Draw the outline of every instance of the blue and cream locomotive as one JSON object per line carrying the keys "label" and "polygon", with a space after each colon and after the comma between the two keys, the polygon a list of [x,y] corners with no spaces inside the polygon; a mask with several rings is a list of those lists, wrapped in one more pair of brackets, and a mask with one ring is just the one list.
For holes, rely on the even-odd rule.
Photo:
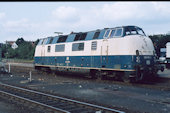
{"label": "blue and cream locomotive", "polygon": [[155,59],[155,52],[153,44],[150,38],[147,37],[142,29],[136,26],[122,26],[120,27],[110,28],[106,28],[87,32],[83,32],[75,33],[73,32],[67,35],[61,35],[53,37],[49,37],[41,39],[36,47],[34,59],[35,69],[45,69],[58,71],[71,72],[86,73],[94,78],[101,77],[103,78],[108,76],[112,76],[118,78],[120,78],[125,81],[137,81],[141,80],[145,77],[150,76],[154,76],[158,70],[157,65]]}

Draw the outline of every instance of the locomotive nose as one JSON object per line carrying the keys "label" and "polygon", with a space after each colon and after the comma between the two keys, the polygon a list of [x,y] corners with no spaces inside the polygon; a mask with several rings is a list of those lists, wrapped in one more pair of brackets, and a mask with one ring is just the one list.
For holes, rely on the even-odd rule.
{"label": "locomotive nose", "polygon": [[141,45],[141,51],[143,51],[143,54],[152,55],[153,55],[154,49],[153,44],[150,38],[145,36],[140,36],[141,42],[140,41]]}

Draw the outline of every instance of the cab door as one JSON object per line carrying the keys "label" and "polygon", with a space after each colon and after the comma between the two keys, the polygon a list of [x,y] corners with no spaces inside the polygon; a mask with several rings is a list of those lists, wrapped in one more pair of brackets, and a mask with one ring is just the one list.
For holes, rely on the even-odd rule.
{"label": "cab door", "polygon": [[45,62],[44,63],[45,59],[45,45],[42,45],[41,54],[41,64],[43,65]]}
{"label": "cab door", "polygon": [[42,44],[41,55],[41,64],[44,65],[45,63],[45,44],[47,40],[48,39],[44,39]]}
{"label": "cab door", "polygon": [[104,38],[101,43],[102,43],[101,46],[101,57],[100,55],[101,68],[106,68],[108,63],[108,50],[109,48],[108,43],[108,39],[110,35],[111,31],[109,28],[108,30],[106,30],[104,37]]}
{"label": "cab door", "polygon": [[[96,57],[97,58],[96,56],[97,52],[97,47],[98,43],[97,45],[98,42],[96,41],[92,41],[91,44],[91,54],[90,52],[91,56],[90,60],[91,62],[90,61],[91,67],[97,67],[101,64],[98,64]],[[99,61],[99,63],[100,63],[100,62]]]}
{"label": "cab door", "polygon": [[101,60],[100,58],[101,62],[101,68],[103,68],[107,67],[108,61],[108,39],[104,39],[102,42],[101,51]]}

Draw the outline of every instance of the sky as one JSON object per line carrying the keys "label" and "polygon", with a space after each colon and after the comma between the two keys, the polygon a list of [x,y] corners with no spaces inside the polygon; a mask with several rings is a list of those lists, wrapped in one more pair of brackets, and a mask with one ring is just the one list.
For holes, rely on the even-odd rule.
{"label": "sky", "polygon": [[110,2],[99,1],[93,2],[68,2],[63,2],[0,2],[0,43],[5,43],[5,41],[15,41],[19,38],[23,38],[27,41],[36,41],[37,39],[44,38],[51,36],[56,36],[55,32],[61,32],[64,34],[68,34],[73,31],[76,32],[84,32],[98,29],[109,28],[118,27],[116,26],[134,25],[142,28],[147,35],[162,34],[170,33],[170,2],[150,2],[131,2],[133,1],[125,2],[116,1]]}

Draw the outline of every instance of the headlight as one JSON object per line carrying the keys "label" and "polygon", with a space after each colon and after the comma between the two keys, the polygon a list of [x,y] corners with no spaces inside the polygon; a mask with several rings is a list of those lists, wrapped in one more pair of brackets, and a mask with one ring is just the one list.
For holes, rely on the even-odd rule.
{"label": "headlight", "polygon": [[144,56],[144,59],[151,59],[153,57],[149,56]]}
{"label": "headlight", "polygon": [[150,60],[146,60],[146,64],[149,65],[150,65]]}

